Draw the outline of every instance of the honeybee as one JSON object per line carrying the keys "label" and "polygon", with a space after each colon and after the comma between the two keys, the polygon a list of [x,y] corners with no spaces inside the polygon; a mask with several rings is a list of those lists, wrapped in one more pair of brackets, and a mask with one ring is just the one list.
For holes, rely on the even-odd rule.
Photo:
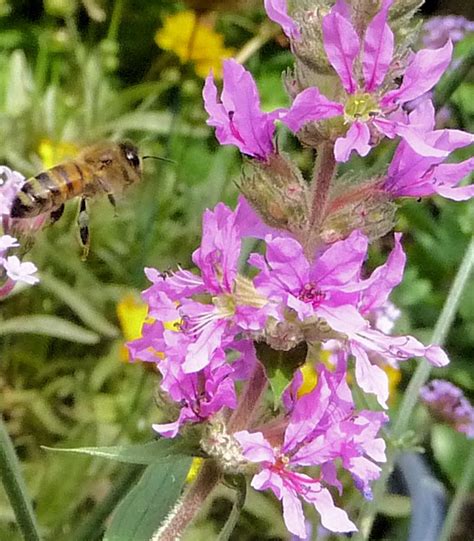
{"label": "honeybee", "polygon": [[129,142],[102,142],[86,148],[74,159],[65,161],[25,181],[13,200],[10,217],[14,219],[27,219],[49,213],[53,223],[63,215],[65,201],[80,196],[79,211],[77,219],[84,257],[86,257],[89,249],[90,239],[88,221],[87,200],[98,194],[106,194],[111,204],[115,207],[115,195],[119,194],[129,185],[139,182],[142,176],[142,163],[136,146]]}

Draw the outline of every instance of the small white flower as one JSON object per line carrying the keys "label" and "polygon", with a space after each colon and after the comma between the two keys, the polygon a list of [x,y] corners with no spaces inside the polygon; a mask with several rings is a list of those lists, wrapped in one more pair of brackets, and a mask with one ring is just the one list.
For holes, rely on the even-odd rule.
{"label": "small white flower", "polygon": [[21,262],[18,257],[14,256],[9,256],[3,260],[3,265],[9,278],[16,282],[19,281],[24,282],[28,284],[35,284],[40,280],[35,276],[32,275],[37,271],[37,267],[33,263],[29,262]]}

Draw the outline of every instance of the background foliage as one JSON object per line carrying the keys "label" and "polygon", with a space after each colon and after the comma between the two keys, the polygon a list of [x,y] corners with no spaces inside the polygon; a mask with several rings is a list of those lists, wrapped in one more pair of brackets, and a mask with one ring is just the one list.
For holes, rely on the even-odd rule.
{"label": "background foliage", "polygon": [[[88,529],[104,502],[117,503],[143,471],[141,467],[113,463],[97,458],[46,451],[42,447],[106,446],[151,440],[151,423],[161,415],[152,400],[156,375],[146,367],[128,364],[123,345],[144,318],[138,305],[139,291],[147,287],[142,267],[150,265],[164,269],[188,265],[199,235],[201,212],[219,201],[234,202],[240,161],[236,149],[218,146],[206,124],[201,99],[202,79],[196,75],[193,62],[181,63],[172,52],[159,49],[153,38],[167,16],[187,7],[179,2],[135,0],[45,0],[40,2],[0,1],[0,161],[28,176],[59,161],[90,141],[128,137],[137,143],[143,153],[169,157],[175,164],[147,161],[143,182],[119,202],[117,217],[106,201],[96,200],[91,211],[92,250],[87,262],[81,262],[75,224],[75,204],[71,202],[62,221],[40,233],[28,257],[40,268],[41,283],[32,289],[17,289],[3,304],[0,316],[0,407],[19,456],[44,539],[92,539],[101,537],[101,527]],[[398,229],[404,232],[409,261],[407,277],[393,299],[404,313],[399,329],[427,339],[473,231],[474,205],[436,199],[426,202],[405,204],[399,216]],[[231,10],[202,14],[203,20],[224,35],[225,45],[240,54],[258,81],[265,109],[286,105],[279,75],[292,61],[283,36],[266,22],[259,2],[223,2]],[[448,377],[474,399],[474,287],[468,287],[447,345],[453,364],[436,375]],[[420,442],[427,446],[426,461],[448,492],[458,484],[467,441],[442,426],[431,430],[423,410],[419,412]],[[258,492],[249,496],[235,539],[284,539],[286,535],[276,502]],[[374,534],[374,539],[405,539],[409,512],[404,496],[392,496]],[[221,490],[189,535],[189,539],[213,539],[230,511],[230,491]],[[474,128],[473,81],[468,78],[449,100],[458,126],[470,131]],[[0,491],[0,539],[20,539],[6,494]],[[373,265],[385,254],[386,248],[383,241],[373,248]],[[294,145],[289,134],[281,132],[278,141],[291,150]],[[474,46],[473,38],[458,45],[458,55]],[[399,394],[414,365],[404,366]],[[304,153],[299,158],[303,170],[311,161]],[[353,159],[348,168],[363,168],[361,160]]]}

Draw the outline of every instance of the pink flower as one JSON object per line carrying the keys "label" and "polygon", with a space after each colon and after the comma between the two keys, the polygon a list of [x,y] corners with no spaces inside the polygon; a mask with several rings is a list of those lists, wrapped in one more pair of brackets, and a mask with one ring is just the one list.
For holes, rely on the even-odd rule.
{"label": "pink flower", "polygon": [[[417,154],[405,141],[401,141],[397,148],[383,183],[383,189],[388,192],[394,197],[422,197],[437,194],[456,201],[465,200],[474,196],[474,185],[455,187],[459,182],[474,170],[474,157],[458,163],[444,163],[444,158],[427,157]],[[426,141],[433,147],[450,152],[458,148],[469,145],[474,142],[474,135],[460,131],[446,129],[431,131],[434,127],[434,110],[431,101],[427,100],[409,115],[417,123],[425,122],[428,131],[425,135]]]}
{"label": "pink flower", "polygon": [[301,34],[297,24],[295,22],[288,14],[286,0],[264,0],[265,9],[269,18],[281,26],[287,37],[298,41],[301,37]]}
{"label": "pink flower", "polygon": [[[361,487],[368,487],[368,483],[379,475],[380,469],[372,460],[385,461],[383,440],[376,438],[376,434],[387,418],[381,413],[362,412],[355,415],[351,394],[345,381],[345,370],[330,373],[324,367],[320,367],[317,386],[312,392],[298,399],[293,392],[301,381],[301,376],[297,377],[285,400],[289,416],[288,423],[280,442],[275,441],[275,435],[270,442],[265,435],[265,426],[262,432],[241,431],[234,434],[248,460],[259,464],[259,471],[252,480],[252,487],[258,490],[271,489],[283,505],[283,515],[288,531],[306,540],[306,529],[301,499],[313,505],[321,517],[322,526],[333,532],[347,532],[356,530],[355,526],[349,519],[345,511],[335,506],[327,485],[335,485],[341,492],[342,486],[336,476],[335,461],[339,460],[359,482]],[[320,467],[320,474],[316,478],[303,473],[306,466]]]}
{"label": "pink flower", "polygon": [[[153,425],[153,429],[164,437],[172,438],[176,436],[183,424],[190,423],[200,423],[207,420],[225,407],[235,408],[237,401],[232,375],[233,371],[232,367],[226,363],[225,354],[222,350],[217,350],[207,366],[201,371],[189,374],[184,372],[181,365],[172,355],[156,364],[162,374],[163,379],[160,385],[162,389],[168,393],[169,397],[180,405],[179,418],[173,422]],[[171,331],[171,335],[178,334]]]}
{"label": "pink flower", "polygon": [[449,152],[436,147],[427,142],[419,126],[409,123],[402,106],[429,91],[438,81],[450,62],[452,51],[452,42],[437,50],[422,50],[412,56],[406,69],[400,87],[393,89],[394,83],[387,78],[394,54],[394,35],[387,23],[387,16],[392,0],[385,0],[380,11],[372,20],[366,29],[362,44],[349,16],[344,2],[339,1],[323,20],[323,31],[324,45],[329,61],[338,75],[345,93],[345,98],[340,102],[330,101],[314,87],[307,88],[297,95],[288,113],[281,115],[281,120],[295,133],[308,121],[318,121],[342,115],[349,128],[346,135],[337,139],[335,145],[335,156],[337,161],[344,162],[348,160],[353,149],[362,156],[367,155],[374,143],[382,136],[393,138],[398,135],[419,155],[444,158]]}
{"label": "pink flower", "polygon": [[219,101],[212,73],[206,78],[203,93],[205,108],[209,115],[208,125],[216,127],[216,136],[221,145],[229,144],[237,146],[242,153],[264,161],[274,151],[273,136],[275,129],[274,121],[282,111],[278,110],[271,113],[265,113],[261,111],[257,87],[250,73],[234,60],[224,60],[223,75],[223,90]]}
{"label": "pink flower", "polygon": [[449,361],[442,348],[434,345],[425,346],[412,336],[390,336],[373,327],[370,318],[371,312],[385,304],[393,288],[401,281],[406,258],[400,243],[400,235],[395,235],[395,246],[386,263],[375,270],[369,278],[363,280],[360,275],[367,253],[368,241],[360,232],[355,231],[347,239],[335,243],[310,263],[306,258],[301,245],[294,239],[266,238],[267,250],[266,255],[252,254],[248,261],[262,271],[256,277],[254,282],[259,291],[279,307],[276,311],[279,321],[286,322],[288,308],[293,311],[301,322],[308,325],[322,318],[335,331],[341,335],[339,342],[341,351],[346,355],[352,354],[356,361],[356,379],[359,386],[367,393],[374,393],[382,406],[387,408],[388,390],[388,376],[378,365],[371,362],[368,354],[375,353],[391,364],[414,357],[424,357],[435,366],[445,366]]}
{"label": "pink flower", "polygon": [[[193,261],[199,270],[200,274],[180,269],[175,273],[162,274],[154,269],[146,269],[147,276],[152,282],[152,286],[142,294],[149,307],[149,316],[161,322],[176,321],[180,332],[173,334],[180,343],[175,346],[180,354],[183,372],[190,373],[200,371],[209,363],[217,350],[232,342],[236,334],[262,329],[267,316],[267,299],[258,293],[251,280],[240,276],[237,270],[241,247],[241,217],[250,215],[247,210],[242,216],[239,211],[240,206],[234,211],[219,203],[213,211],[208,210],[204,213],[201,245],[193,254]],[[144,328],[144,343],[132,343],[132,357],[156,361],[148,351],[148,340],[157,341],[157,332],[160,340],[168,335],[158,325],[152,325]],[[169,344],[159,342],[155,346],[166,348],[157,350],[169,354]],[[250,232],[247,223],[245,229]]]}

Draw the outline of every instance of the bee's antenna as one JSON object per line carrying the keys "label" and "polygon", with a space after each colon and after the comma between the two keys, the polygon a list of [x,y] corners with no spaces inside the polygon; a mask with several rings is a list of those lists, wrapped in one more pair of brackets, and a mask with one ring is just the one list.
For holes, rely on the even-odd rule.
{"label": "bee's antenna", "polygon": [[176,164],[176,161],[164,157],[154,156],[148,155],[150,156],[143,156],[142,158],[143,160],[148,159],[154,159],[164,161],[169,163]]}

